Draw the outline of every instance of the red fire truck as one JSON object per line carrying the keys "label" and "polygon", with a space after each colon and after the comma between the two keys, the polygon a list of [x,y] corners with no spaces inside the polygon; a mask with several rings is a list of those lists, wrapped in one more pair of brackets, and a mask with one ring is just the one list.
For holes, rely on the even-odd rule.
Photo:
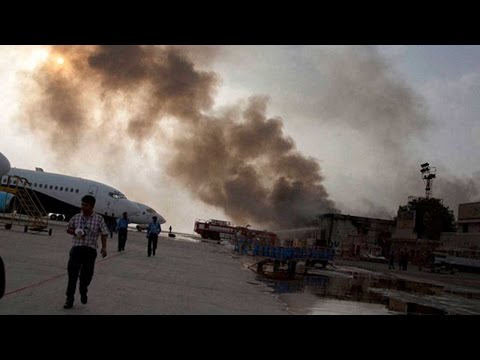
{"label": "red fire truck", "polygon": [[209,220],[201,220],[197,219],[195,222],[194,231],[200,235],[205,239],[219,240],[226,235],[231,237],[235,236],[235,227],[231,225],[231,223],[227,221],[211,219]]}
{"label": "red fire truck", "polygon": [[212,239],[220,242],[221,239],[236,239],[237,235],[238,234],[247,239],[254,240],[263,245],[268,245],[272,246],[276,245],[278,241],[277,236],[275,233],[264,230],[257,230],[246,227],[233,225],[228,221],[210,219],[212,220],[197,220],[195,222],[194,231],[202,236],[203,239]]}

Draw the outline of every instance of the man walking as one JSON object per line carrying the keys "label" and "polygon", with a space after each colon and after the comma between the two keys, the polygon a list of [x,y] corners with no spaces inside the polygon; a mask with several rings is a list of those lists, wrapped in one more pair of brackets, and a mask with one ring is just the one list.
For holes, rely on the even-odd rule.
{"label": "man walking", "polygon": [[155,252],[157,247],[158,237],[161,231],[161,227],[159,223],[157,223],[157,217],[153,215],[152,220],[154,221],[150,223],[147,230],[148,245],[147,250],[148,257],[150,257],[153,253],[153,256],[155,256]]}
{"label": "man walking", "polygon": [[390,253],[389,261],[389,265],[388,269],[395,269],[394,264],[395,257],[393,249]]}
{"label": "man walking", "polygon": [[126,250],[125,249],[125,245],[127,240],[128,226],[130,222],[127,216],[127,212],[123,212],[123,217],[119,220],[117,230],[118,228],[118,252]]}
{"label": "man walking", "polygon": [[68,224],[67,233],[73,235],[72,242],[72,247],[69,254],[68,269],[68,284],[66,294],[66,301],[64,305],[65,310],[73,307],[74,300],[74,296],[76,289],[77,279],[80,278],[79,290],[82,304],[86,304],[88,299],[87,294],[89,285],[92,279],[94,271],[95,261],[97,255],[98,239],[100,233],[102,245],[101,252],[102,257],[107,257],[106,243],[108,232],[104,219],[102,216],[93,212],[96,200],[92,195],[85,195],[81,200],[81,212],[73,216]]}

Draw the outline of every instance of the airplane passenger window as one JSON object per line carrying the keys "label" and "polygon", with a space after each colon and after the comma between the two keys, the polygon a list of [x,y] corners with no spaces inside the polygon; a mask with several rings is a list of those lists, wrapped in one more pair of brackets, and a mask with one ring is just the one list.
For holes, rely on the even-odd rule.
{"label": "airplane passenger window", "polygon": [[39,184],[39,187],[42,188],[42,184]]}
{"label": "airplane passenger window", "polygon": [[77,190],[74,192],[79,193],[79,189],[75,189]]}
{"label": "airplane passenger window", "polygon": [[68,192],[68,188],[65,188],[65,191]]}
{"label": "airplane passenger window", "polygon": [[58,186],[55,186],[55,190],[58,190]]}
{"label": "airplane passenger window", "polygon": [[72,188],[71,187],[70,192],[73,192],[75,190]]}
{"label": "airplane passenger window", "polygon": [[49,189],[52,189],[54,187],[51,185],[50,184]]}
{"label": "airplane passenger window", "polygon": [[60,187],[60,191],[63,191],[63,187]]}

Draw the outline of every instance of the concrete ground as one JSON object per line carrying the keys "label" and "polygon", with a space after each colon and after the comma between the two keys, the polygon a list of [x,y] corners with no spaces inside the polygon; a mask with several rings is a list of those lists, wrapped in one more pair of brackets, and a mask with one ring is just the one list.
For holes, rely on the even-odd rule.
{"label": "concrete ground", "polygon": [[336,271],[342,271],[348,273],[356,273],[358,277],[365,279],[382,277],[391,280],[387,281],[372,281],[370,291],[389,299],[389,308],[408,314],[410,307],[414,313],[437,313],[467,315],[480,315],[480,273],[474,273],[457,271],[453,274],[449,272],[434,273],[427,269],[409,264],[407,271],[388,269],[388,264],[383,264],[361,261],[336,260],[335,265]]}
{"label": "concrete ground", "polygon": [[67,279],[67,269],[68,253],[71,247],[71,236],[66,233],[66,223],[52,222],[48,225],[53,229],[52,237],[45,232],[39,233],[23,232],[24,228],[18,225],[7,231],[0,223],[0,255],[6,264],[6,294],[0,301],[0,314],[41,314],[76,315],[85,314],[98,315],[102,314],[129,315],[172,314],[178,315],[243,314],[289,314],[282,303],[273,295],[271,289],[255,279],[255,274],[244,266],[242,260],[236,257],[224,246],[196,241],[180,236],[173,240],[163,234],[159,239],[156,257],[147,257],[147,241],[145,232],[129,231],[125,252],[117,253],[117,235],[107,241],[108,256],[104,259],[98,255],[93,280],[89,288],[89,299],[86,305],[81,304],[77,290],[74,308],[67,310],[63,309]]}
{"label": "concrete ground", "polygon": [[[429,268],[420,270],[415,266],[409,265],[407,271],[393,270],[388,270],[388,264],[376,263],[358,260],[348,260],[337,257],[334,262],[325,269],[309,268],[309,275],[300,281],[296,280],[272,283],[279,294],[279,299],[286,304],[289,311],[295,314],[343,314],[356,315],[367,314],[371,315],[384,314],[393,312],[399,314],[449,314],[476,315],[480,314],[480,274],[476,273],[458,272],[451,274],[446,272],[438,273],[432,273]],[[243,260],[248,264],[253,265],[256,259],[244,256]],[[317,281],[311,276],[318,275]]]}
{"label": "concrete ground", "polygon": [[395,270],[388,269],[389,264],[369,262],[358,260],[347,260],[339,258],[335,260],[335,266],[346,266],[364,269],[378,273],[396,277],[411,281],[416,281],[445,287],[446,290],[453,292],[478,293],[480,299],[480,273],[457,271],[452,274],[445,271],[432,273],[430,269],[420,267],[408,263],[407,271],[398,269],[398,264],[395,264]]}

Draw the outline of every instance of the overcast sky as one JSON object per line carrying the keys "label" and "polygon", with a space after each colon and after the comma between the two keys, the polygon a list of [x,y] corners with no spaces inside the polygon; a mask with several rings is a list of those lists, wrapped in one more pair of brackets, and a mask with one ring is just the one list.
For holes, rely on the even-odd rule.
{"label": "overcast sky", "polygon": [[[100,181],[119,189],[131,199],[151,206],[165,217],[174,230],[191,232],[196,218],[215,218],[231,220],[240,226],[245,222],[265,227],[287,221],[279,215],[284,212],[290,217],[299,212],[312,212],[333,209],[350,215],[392,218],[410,195],[423,196],[425,187],[420,174],[420,164],[426,162],[437,168],[437,177],[433,184],[433,194],[457,213],[458,203],[480,201],[478,182],[480,167],[478,153],[480,98],[480,46],[302,46],[184,46],[122,51],[84,47],[0,46],[0,115],[2,151],[16,168],[42,167],[46,170]],[[287,197],[295,210],[291,214],[285,204]],[[297,204],[290,196],[303,198]],[[292,190],[285,198],[284,189]]]}

